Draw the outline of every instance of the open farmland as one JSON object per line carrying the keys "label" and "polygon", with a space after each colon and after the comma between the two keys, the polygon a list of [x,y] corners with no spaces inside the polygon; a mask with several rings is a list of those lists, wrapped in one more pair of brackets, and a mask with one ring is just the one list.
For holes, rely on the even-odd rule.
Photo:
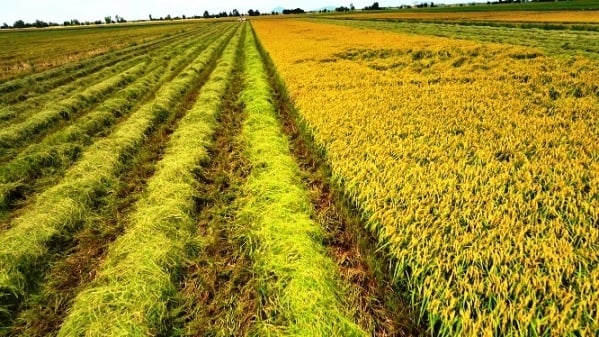
{"label": "open farmland", "polygon": [[[519,13],[537,28],[506,24],[497,12],[446,14],[443,19],[393,17],[393,12],[370,15],[255,18],[248,22],[204,20],[108,27],[1,32],[0,45],[8,47],[0,80],[0,336],[592,336],[599,333],[599,49],[595,22],[564,11],[552,14],[573,17],[555,30],[540,27],[551,22],[550,16]],[[87,34],[105,38],[102,45],[89,44]]]}

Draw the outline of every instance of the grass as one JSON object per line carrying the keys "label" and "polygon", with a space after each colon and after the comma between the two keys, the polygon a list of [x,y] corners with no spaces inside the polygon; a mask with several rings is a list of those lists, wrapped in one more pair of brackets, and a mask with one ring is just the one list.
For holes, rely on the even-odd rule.
{"label": "grass", "polygon": [[313,219],[310,201],[299,179],[299,168],[289,152],[289,143],[282,133],[272,102],[273,97],[264,65],[253,34],[248,34],[245,43],[245,87],[241,94],[241,99],[248,117],[243,125],[242,136],[246,145],[246,155],[252,167],[252,171],[242,189],[243,196],[240,200],[244,205],[239,214],[239,222],[247,227],[247,248],[253,260],[253,267],[261,300],[260,314],[251,334],[261,336],[366,336],[365,332],[352,321],[352,316],[343,299],[344,288],[338,278],[336,267],[322,247],[323,231]]}
{"label": "grass", "polygon": [[167,117],[180,99],[192,87],[225,40],[227,36],[222,36],[215,41],[173,80],[158,91],[154,100],[144,105],[116,128],[113,133],[92,145],[83,155],[80,161],[67,171],[62,182],[40,194],[34,204],[11,222],[11,228],[0,234],[0,311],[8,312],[15,303],[20,301],[35,281],[36,267],[42,264],[52,241],[70,235],[94,207],[97,198],[111,192],[123,163],[133,154],[143,142],[146,134],[151,131],[154,125]]}
{"label": "grass", "polygon": [[239,30],[224,52],[223,59],[201,90],[195,105],[180,122],[171,139],[155,174],[150,180],[144,198],[138,202],[130,224],[125,233],[113,245],[92,287],[78,295],[70,314],[65,321],[59,335],[66,336],[83,334],[111,336],[122,334],[145,336],[168,331],[169,312],[175,305],[177,275],[184,264],[190,246],[194,245],[192,241],[195,228],[194,214],[197,183],[194,173],[202,163],[209,161],[208,148],[211,143],[216,125],[216,119],[234,62],[235,53],[241,32]]}

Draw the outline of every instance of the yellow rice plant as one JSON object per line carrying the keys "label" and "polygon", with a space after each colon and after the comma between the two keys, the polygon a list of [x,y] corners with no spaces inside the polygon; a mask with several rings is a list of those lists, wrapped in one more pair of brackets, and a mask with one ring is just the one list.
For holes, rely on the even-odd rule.
{"label": "yellow rice plant", "polygon": [[367,226],[379,239],[397,265],[394,275],[435,334],[456,336],[595,335],[599,332],[599,63],[580,57],[546,57],[537,49],[426,36],[414,36],[289,20],[257,20],[252,23],[281,75],[299,112],[331,166],[333,179],[367,219]]}

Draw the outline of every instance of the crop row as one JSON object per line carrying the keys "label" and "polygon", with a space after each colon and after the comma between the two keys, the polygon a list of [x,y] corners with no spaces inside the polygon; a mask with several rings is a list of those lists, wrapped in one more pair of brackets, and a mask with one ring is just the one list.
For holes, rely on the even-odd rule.
{"label": "crop row", "polygon": [[[202,39],[194,46],[188,47],[187,43],[171,47],[168,51],[161,49],[157,51],[158,55],[164,52],[163,58],[158,56],[148,63],[145,70],[146,74],[135,81],[131,86],[127,86],[80,118],[75,120],[67,127],[59,130],[43,139],[38,144],[32,144],[0,167],[0,208],[4,210],[9,204],[11,196],[17,190],[29,184],[34,176],[38,177],[43,175],[44,169],[50,167],[56,168],[61,167],[65,168],[76,159],[84,146],[92,141],[93,136],[103,130],[107,130],[120,119],[126,117],[131,110],[150,93],[154,92],[161,84],[172,79],[180,69],[205,47]],[[209,42],[210,34],[203,37]],[[166,69],[176,70],[173,72],[165,72]],[[76,110],[79,106],[73,106],[71,110]],[[62,113],[61,118],[67,117]]]}
{"label": "crop row", "polygon": [[187,38],[194,36],[198,34],[198,30],[179,33],[172,36],[168,36],[130,47],[116,50],[94,57],[89,58],[76,62],[66,64],[62,66],[8,81],[0,84],[0,91],[3,103],[12,104],[48,91],[54,88],[84,77],[98,71],[112,66],[118,62],[136,57],[145,53]]}
{"label": "crop row", "polygon": [[300,177],[299,167],[289,152],[289,144],[282,132],[273,102],[273,95],[265,67],[253,34],[247,34],[245,46],[245,85],[240,98],[248,115],[243,123],[241,136],[244,141],[246,156],[253,170],[242,188],[241,201],[243,205],[239,213],[239,220],[245,234],[256,277],[258,292],[262,297],[259,318],[254,327],[255,334],[263,336],[366,336],[365,332],[355,323],[342,298],[343,291],[336,266],[322,248],[323,230],[311,216],[313,209]]}
{"label": "crop row", "polygon": [[30,145],[12,159],[0,166],[0,209],[5,209],[9,206],[13,193],[31,183],[32,179],[42,176],[48,167],[57,168],[66,168],[79,156],[83,146],[91,141],[92,136],[111,127],[119,119],[126,116],[135,105],[136,100],[144,97],[157,83],[160,76],[158,68],[136,81],[129,87],[124,88],[114,97],[104,102],[93,111],[82,117],[77,122],[50,135],[38,143]]}
{"label": "crop row", "polygon": [[[0,233],[0,312],[7,313],[29,290],[35,277],[35,266],[40,264],[48,253],[48,244],[59,236],[68,237],[76,230],[81,220],[88,217],[98,198],[109,193],[114,187],[123,164],[142,144],[145,137],[156,125],[170,116],[182,97],[191,90],[231,34],[226,34],[213,38],[213,42],[179,74],[157,91],[153,100],[141,106],[104,138],[92,144],[83,154],[80,160],[67,170],[61,182],[40,194],[36,198],[35,203],[22,211],[18,217],[12,219],[8,230]],[[171,74],[177,71],[168,69]],[[232,26],[226,29],[230,32]]]}
{"label": "crop row", "polygon": [[82,92],[60,102],[55,103],[54,105],[36,113],[22,123],[13,124],[0,131],[0,146],[1,150],[0,155],[4,155],[7,150],[21,145],[33,136],[54,125],[62,119],[70,119],[71,116],[90,104],[97,102],[109,94],[129,83],[142,74],[147,63],[139,63],[121,73],[107,79],[94,86],[87,88]]}
{"label": "crop row", "polygon": [[[88,65],[82,72],[81,77],[73,81],[68,80],[71,73],[68,69],[60,69],[49,71],[51,78],[58,78],[66,76],[68,84],[61,81],[46,85],[47,80],[42,80],[26,78],[20,81],[33,81],[21,90],[8,94],[1,95],[8,105],[0,107],[0,125],[4,126],[22,121],[46,106],[48,101],[54,102],[65,99],[84,88],[94,85],[112,75],[136,64],[148,60],[152,55],[156,55],[154,62],[159,62],[160,56],[165,57],[170,54],[174,56],[175,46],[180,49],[183,43],[189,46],[197,37],[201,37],[215,29],[211,28],[191,36],[183,36],[167,43],[156,44],[148,47],[156,47],[148,52],[144,52],[145,47],[123,55],[116,55],[118,52],[100,57],[107,58],[111,64],[103,68],[96,68],[96,62],[87,61]],[[12,102],[10,97],[17,96],[21,102]],[[29,88],[41,88],[47,89],[33,91]],[[58,70],[59,74],[52,74]]]}
{"label": "crop row", "polygon": [[539,50],[503,44],[483,44],[470,41],[372,31],[299,21],[253,22],[259,37],[275,64],[299,110],[298,116],[331,166],[334,181],[367,222],[367,229],[373,233],[394,263],[394,277],[435,334],[456,336],[595,335],[599,329],[599,264],[599,233],[597,226],[599,203],[599,135],[598,131],[599,87],[596,61],[579,57],[546,58]]}
{"label": "crop row", "polygon": [[193,107],[180,121],[168,144],[165,152],[146,188],[145,196],[137,204],[124,234],[116,240],[91,287],[78,295],[72,309],[63,326],[59,335],[69,336],[83,334],[114,336],[120,334],[146,336],[167,331],[168,327],[165,323],[169,316],[169,312],[175,304],[176,282],[196,227],[193,216],[195,205],[194,199],[197,182],[194,173],[201,163],[209,160],[208,149],[215,129],[217,114],[235,62],[235,57],[242,30],[238,30],[223,52],[222,58],[208,80],[203,86]]}

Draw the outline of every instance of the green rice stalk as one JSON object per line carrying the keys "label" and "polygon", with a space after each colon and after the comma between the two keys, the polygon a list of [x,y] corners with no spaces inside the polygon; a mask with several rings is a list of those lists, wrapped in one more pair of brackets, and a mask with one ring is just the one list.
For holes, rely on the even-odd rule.
{"label": "green rice stalk", "polygon": [[[4,165],[0,166],[0,211],[9,207],[13,192],[24,185],[20,181],[25,181],[34,175],[39,174],[41,169],[47,167],[66,167],[76,159],[89,136],[109,127],[121,116],[134,107],[136,102],[146,93],[156,88],[170,78],[170,72],[165,73],[159,82],[160,71],[164,72],[163,65],[139,79],[130,86],[123,89],[112,98],[106,101],[93,111],[83,117],[74,124],[47,137],[39,143],[31,145],[9,162]],[[204,49],[208,42],[203,42],[190,47],[187,43],[172,49],[167,55],[174,55],[167,65],[167,69],[178,69],[187,63],[199,52]],[[206,41],[217,32],[216,30],[204,36]]]}
{"label": "green rice stalk", "polygon": [[25,121],[19,124],[12,125],[0,131],[0,153],[8,149],[22,145],[28,138],[54,125],[62,119],[68,119],[79,111],[89,105],[99,101],[104,96],[130,82],[142,74],[147,64],[145,62],[136,65],[127,70],[85,90],[82,94],[77,94],[56,104],[41,111]]}
{"label": "green rice stalk", "polygon": [[11,222],[11,228],[0,234],[0,308],[9,307],[22,298],[27,292],[30,285],[28,275],[35,273],[35,267],[48,252],[47,244],[61,236],[69,236],[77,227],[81,220],[88,216],[98,197],[109,194],[116,184],[122,164],[142,145],[146,134],[151,130],[153,126],[171,114],[178,101],[185,95],[199,78],[201,74],[222,44],[227,40],[227,36],[222,36],[216,40],[172,81],[159,90],[154,101],[145,104],[125,121],[109,136],[93,144],[83,155],[82,159],[68,170],[62,182],[40,194],[34,204]]}
{"label": "green rice stalk", "polygon": [[[78,91],[110,76],[146,59],[150,60],[151,63],[161,63],[165,60],[171,60],[171,63],[180,58],[179,55],[195,46],[200,47],[197,43],[198,40],[202,41],[207,40],[209,35],[215,33],[219,32],[218,27],[211,27],[181,41],[177,39],[175,42],[164,45],[153,50],[148,54],[143,54],[139,51],[140,56],[136,55],[133,57],[120,56],[112,61],[113,65],[109,66],[98,72],[71,82],[66,85],[61,86],[45,94],[37,95],[17,104],[11,104],[10,97],[0,96],[0,102],[8,103],[9,105],[2,107],[0,104],[0,126],[8,125],[16,120],[24,120],[32,114],[36,112],[36,107],[47,104],[45,102],[57,101],[71,95],[74,91]],[[32,87],[37,88],[41,84],[42,88],[46,85],[44,80],[39,79],[30,83],[27,88]],[[20,96],[24,94],[19,91],[13,94]],[[37,91],[44,89],[35,89]]]}
{"label": "green rice stalk", "polygon": [[52,167],[56,168],[67,167],[77,158],[83,147],[89,142],[89,138],[102,130],[109,128],[122,116],[126,114],[136,105],[136,101],[146,94],[151,89],[157,87],[160,74],[158,68],[147,75],[139,79],[130,86],[123,89],[112,98],[104,102],[96,109],[80,119],[77,123],[61,130],[45,138],[39,143],[31,145],[21,152],[13,159],[0,167],[0,210],[4,210],[9,206],[12,193],[20,186],[32,178],[43,174],[43,168]]}
{"label": "green rice stalk", "polygon": [[167,332],[169,311],[175,305],[177,290],[176,283],[178,272],[186,258],[186,247],[193,238],[196,224],[193,216],[195,205],[194,199],[197,189],[194,171],[200,168],[201,163],[209,160],[208,148],[212,142],[224,93],[230,80],[241,30],[238,31],[224,51],[221,60],[207,82],[202,88],[194,106],[180,122],[171,139],[155,174],[148,183],[146,196],[138,202],[127,231],[114,243],[92,287],[79,294],[70,313],[60,331],[59,336],[85,335],[90,336],[147,336]]}
{"label": "green rice stalk", "polygon": [[23,91],[30,92],[33,90],[36,94],[44,93],[65,83],[81,78],[85,77],[101,69],[107,69],[114,66],[118,62],[125,60],[130,60],[137,56],[159,49],[161,46],[165,46],[189,37],[201,31],[197,30],[193,32],[183,32],[172,36],[155,39],[150,41],[126,48],[118,49],[114,51],[94,57],[67,64],[63,66],[38,73],[18,79],[5,82],[0,85],[0,92],[3,96],[1,101],[9,103],[14,102],[15,96],[21,95]]}

